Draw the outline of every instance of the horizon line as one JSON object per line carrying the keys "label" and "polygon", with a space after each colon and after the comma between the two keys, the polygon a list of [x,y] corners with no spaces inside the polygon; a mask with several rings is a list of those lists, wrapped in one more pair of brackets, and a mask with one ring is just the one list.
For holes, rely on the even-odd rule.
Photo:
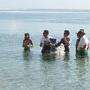
{"label": "horizon line", "polygon": [[86,12],[90,12],[90,9],[41,9],[43,8],[39,9],[40,8],[36,9],[32,8],[33,9],[27,8],[26,9],[20,8],[14,9],[10,8],[6,8],[4,9],[0,9],[0,11],[44,11],[42,10],[47,11],[47,10],[50,11],[74,11],[79,12],[77,11],[81,12],[79,11],[83,12],[81,11]]}

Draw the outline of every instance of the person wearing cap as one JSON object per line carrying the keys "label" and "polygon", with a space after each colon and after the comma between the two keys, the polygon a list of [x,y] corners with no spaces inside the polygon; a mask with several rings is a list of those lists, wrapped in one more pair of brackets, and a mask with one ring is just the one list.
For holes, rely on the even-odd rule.
{"label": "person wearing cap", "polygon": [[42,47],[42,48],[41,52],[44,53],[50,53],[50,40],[49,31],[48,30],[44,30],[43,35],[42,39],[41,37],[40,47]]}
{"label": "person wearing cap", "polygon": [[85,33],[84,29],[80,29],[78,32],[78,33],[80,40],[77,47],[77,51],[80,53],[85,53],[86,55],[88,48],[89,50],[89,41],[85,34]]}
{"label": "person wearing cap", "polygon": [[60,40],[61,41],[57,43],[56,46],[57,47],[61,45],[62,43],[64,45],[65,51],[65,52],[69,52],[70,39],[69,36],[70,33],[69,30],[65,30],[64,33],[64,37]]}

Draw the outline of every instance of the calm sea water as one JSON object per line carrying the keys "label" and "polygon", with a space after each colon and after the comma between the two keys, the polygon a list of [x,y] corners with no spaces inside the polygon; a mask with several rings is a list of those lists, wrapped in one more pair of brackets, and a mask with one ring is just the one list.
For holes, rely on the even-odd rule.
{"label": "calm sea water", "polygon": [[[90,54],[90,49],[88,53],[88,57],[82,58],[76,58],[75,53],[75,45],[77,37],[76,36],[76,32],[81,28],[85,28],[87,37],[88,37],[90,41],[90,12],[72,12],[48,11],[0,11],[0,90],[90,90],[90,84],[89,86],[90,80],[90,58],[89,60]],[[41,49],[39,46],[40,39],[42,35],[42,33],[44,29],[48,29],[50,31],[50,35],[56,37],[58,42],[63,36],[63,31],[66,29],[70,30],[71,34],[70,33],[71,41],[70,51],[69,55],[63,56],[58,55],[54,56],[55,55],[46,56],[42,56],[40,51]],[[23,52],[22,43],[24,36],[25,31],[30,33],[34,43],[34,48],[32,48],[30,53],[27,53]]]}

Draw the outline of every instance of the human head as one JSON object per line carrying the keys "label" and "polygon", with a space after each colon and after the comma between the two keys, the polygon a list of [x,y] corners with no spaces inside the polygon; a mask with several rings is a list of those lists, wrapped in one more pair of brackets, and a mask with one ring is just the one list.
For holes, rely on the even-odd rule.
{"label": "human head", "polygon": [[78,34],[79,37],[83,37],[81,36],[85,35],[84,29],[80,29],[77,34]]}
{"label": "human head", "polygon": [[25,39],[29,39],[30,36],[29,33],[25,33]]}
{"label": "human head", "polygon": [[70,36],[68,35],[70,34],[69,30],[65,30],[64,33],[64,37]]}
{"label": "human head", "polygon": [[43,35],[46,39],[47,38],[49,34],[49,31],[48,30],[44,30]]}
{"label": "human head", "polygon": [[77,38],[80,39],[80,33],[75,33],[77,34]]}

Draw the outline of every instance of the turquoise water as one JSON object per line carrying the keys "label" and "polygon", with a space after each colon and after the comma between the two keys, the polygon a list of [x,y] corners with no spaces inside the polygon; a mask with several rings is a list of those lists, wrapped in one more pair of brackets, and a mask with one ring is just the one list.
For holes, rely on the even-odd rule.
{"label": "turquoise water", "polygon": [[[81,28],[85,28],[87,36],[90,41],[90,31],[89,33],[90,25],[90,17],[89,12],[63,12],[51,13],[25,12],[26,11],[22,12],[21,11],[17,12],[7,12],[3,11],[5,12],[0,12],[0,90],[90,90],[90,84],[89,86],[90,78],[90,58],[89,60],[90,54],[90,49],[88,53],[88,57],[82,58],[76,58],[75,53],[75,43],[77,38],[75,33]],[[70,51],[69,55],[64,56],[56,55],[42,56],[40,51],[41,49],[39,46],[40,39],[43,31],[44,29],[48,29],[50,31],[50,35],[56,37],[58,42],[61,38],[62,38],[64,29],[69,29],[71,33],[70,35],[71,39],[71,42]],[[24,36],[25,31],[30,33],[34,43],[34,48],[32,48],[30,53],[26,52],[26,54],[23,50],[22,43]]]}

